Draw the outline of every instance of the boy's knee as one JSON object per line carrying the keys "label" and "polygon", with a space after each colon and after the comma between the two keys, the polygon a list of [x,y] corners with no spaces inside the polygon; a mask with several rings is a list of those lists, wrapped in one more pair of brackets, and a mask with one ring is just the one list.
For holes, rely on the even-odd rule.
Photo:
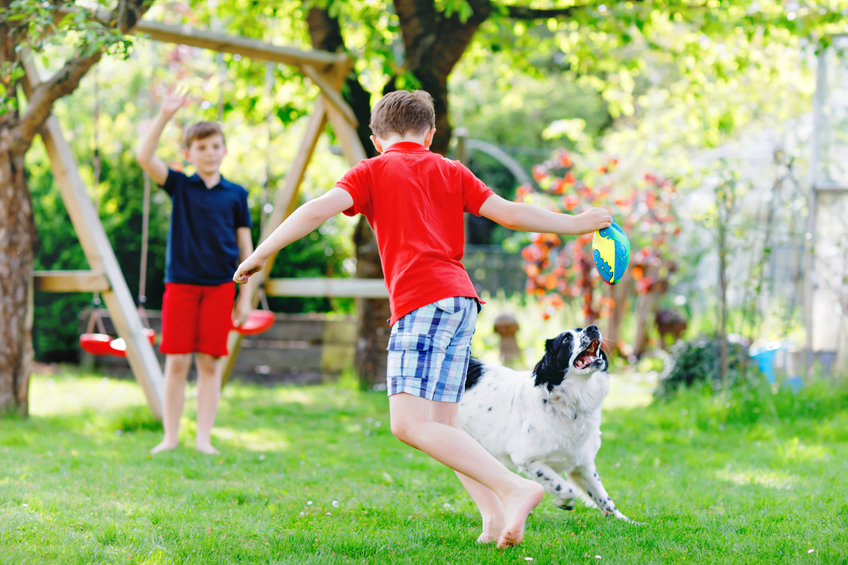
{"label": "boy's knee", "polygon": [[397,439],[407,444],[412,445],[412,432],[414,428],[408,421],[402,418],[392,418],[390,424],[392,433]]}
{"label": "boy's knee", "polygon": [[192,358],[191,354],[168,354],[166,360],[166,367],[173,376],[186,376],[191,366]]}

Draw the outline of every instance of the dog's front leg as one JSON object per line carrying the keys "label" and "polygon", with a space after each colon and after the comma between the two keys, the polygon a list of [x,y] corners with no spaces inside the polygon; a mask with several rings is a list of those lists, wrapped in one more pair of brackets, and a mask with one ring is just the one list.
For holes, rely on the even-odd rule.
{"label": "dog's front leg", "polygon": [[518,465],[518,471],[527,477],[539,483],[545,488],[546,492],[554,498],[557,506],[565,510],[573,510],[573,500],[578,496],[578,491],[572,483],[549,466],[539,461],[530,461]]}
{"label": "dog's front leg", "polygon": [[577,467],[570,475],[577,485],[582,488],[601,511],[608,515],[612,515],[616,518],[631,522],[633,522],[620,512],[616,507],[602,484],[594,464],[590,465]]}

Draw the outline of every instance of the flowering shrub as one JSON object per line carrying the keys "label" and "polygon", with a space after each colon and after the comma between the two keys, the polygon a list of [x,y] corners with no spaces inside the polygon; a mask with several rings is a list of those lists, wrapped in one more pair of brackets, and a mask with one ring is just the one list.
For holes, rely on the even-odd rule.
{"label": "flowering shrub", "polygon": [[622,182],[617,159],[610,159],[595,168],[580,167],[570,153],[563,151],[550,160],[534,167],[532,176],[540,188],[524,185],[517,189],[516,201],[534,202],[561,212],[576,214],[590,207],[607,208],[631,240],[631,259],[628,272],[618,286],[622,292],[603,292],[600,278],[594,266],[591,246],[592,234],[568,238],[564,244],[559,236],[552,234],[533,234],[530,244],[522,249],[527,279],[526,292],[537,296],[547,302],[546,318],[562,307],[566,298],[580,299],[587,324],[610,315],[617,306],[615,297],[620,294],[619,303],[633,289],[637,294],[662,293],[667,289],[669,275],[676,270],[675,236],[681,231],[672,206],[676,191],[675,182],[654,173],[646,173],[634,184]]}

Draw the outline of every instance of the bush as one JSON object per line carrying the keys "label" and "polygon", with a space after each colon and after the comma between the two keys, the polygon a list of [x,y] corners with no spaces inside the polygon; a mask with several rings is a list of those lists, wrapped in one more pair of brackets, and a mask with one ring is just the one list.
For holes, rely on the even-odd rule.
{"label": "bush", "polygon": [[[710,385],[715,390],[722,388],[720,343],[720,337],[702,335],[689,342],[680,341],[673,347],[671,358],[659,380],[658,387],[654,394],[655,398],[665,398],[671,396],[681,388],[688,388],[700,385]],[[742,385],[755,385],[762,383],[762,375],[750,359],[747,346],[738,339],[729,338],[727,342],[728,350],[728,387],[736,387]]]}

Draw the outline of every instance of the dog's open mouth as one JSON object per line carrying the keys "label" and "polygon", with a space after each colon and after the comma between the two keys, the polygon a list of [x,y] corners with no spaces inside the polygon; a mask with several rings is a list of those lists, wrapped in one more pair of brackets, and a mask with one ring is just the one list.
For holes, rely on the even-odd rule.
{"label": "dog's open mouth", "polygon": [[577,358],[574,362],[574,367],[578,369],[584,368],[595,362],[598,358],[597,353],[599,349],[599,344],[598,340],[592,340],[590,344],[587,348],[580,352]]}

